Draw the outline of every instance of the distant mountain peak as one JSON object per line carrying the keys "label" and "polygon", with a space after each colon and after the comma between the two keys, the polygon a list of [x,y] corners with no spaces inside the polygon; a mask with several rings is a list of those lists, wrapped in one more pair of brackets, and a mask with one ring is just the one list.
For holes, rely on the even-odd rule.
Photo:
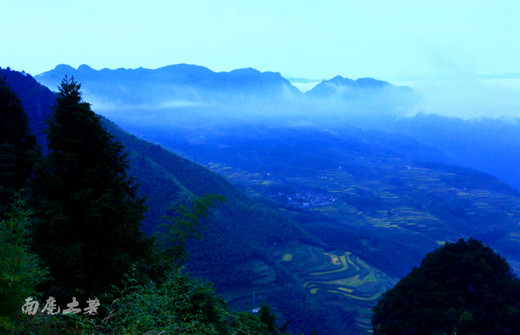
{"label": "distant mountain peak", "polygon": [[97,71],[95,70],[89,66],[85,64],[83,64],[78,67],[78,71],[83,72],[84,72]]}
{"label": "distant mountain peak", "polygon": [[213,71],[206,67],[198,65],[184,63],[181,63],[177,64],[169,65],[156,69],[157,70],[153,70],[145,69],[150,71],[169,72],[182,72],[203,73],[213,73]]}
{"label": "distant mountain peak", "polygon": [[[248,68],[241,68],[233,70],[227,73],[229,73],[230,74],[234,73],[235,74],[241,74],[252,75],[256,75],[261,74],[261,72],[251,67],[246,67]],[[220,72],[222,73],[226,73],[227,72]]]}
{"label": "distant mountain peak", "polygon": [[352,82],[354,81],[346,77],[343,77],[339,75],[338,75],[329,80],[329,82],[337,83]]}
{"label": "distant mountain peak", "polygon": [[372,78],[367,77],[363,78],[358,78],[355,82],[358,86],[376,88],[381,88],[389,86],[395,86],[388,82],[379,80]]}
{"label": "distant mountain peak", "polygon": [[311,90],[306,93],[310,96],[326,98],[331,97],[358,98],[380,93],[387,89],[391,89],[403,93],[411,93],[411,89],[407,87],[399,87],[387,82],[367,77],[354,80],[338,75],[329,80],[325,80],[318,84]]}
{"label": "distant mountain peak", "polygon": [[77,70],[71,66],[66,64],[59,64],[52,70],[48,72],[56,72],[60,73],[67,72],[76,72]]}

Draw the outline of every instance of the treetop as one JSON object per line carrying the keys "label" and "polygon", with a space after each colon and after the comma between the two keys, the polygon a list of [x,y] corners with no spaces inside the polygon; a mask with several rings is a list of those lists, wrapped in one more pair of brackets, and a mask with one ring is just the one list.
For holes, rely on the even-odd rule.
{"label": "treetop", "polygon": [[59,87],[58,99],[59,98],[71,97],[75,98],[76,102],[78,103],[82,102],[81,93],[81,84],[76,81],[73,76],[69,78],[66,74]]}

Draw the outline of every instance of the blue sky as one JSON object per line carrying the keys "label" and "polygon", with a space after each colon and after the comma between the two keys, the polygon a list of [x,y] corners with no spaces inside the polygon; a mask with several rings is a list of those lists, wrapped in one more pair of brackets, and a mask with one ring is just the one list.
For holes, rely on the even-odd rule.
{"label": "blue sky", "polygon": [[144,1],[120,0],[15,0],[2,3],[0,65],[28,72],[34,75],[48,70],[62,62],[76,67],[84,63],[96,68],[143,67],[154,68],[177,63],[188,63],[206,66],[215,71],[228,71],[236,68],[253,67],[263,71],[277,71],[286,76],[322,79],[340,75],[352,78],[369,76],[385,80],[397,80],[455,78],[469,78],[482,74],[520,73],[520,44],[518,38],[520,31],[520,1],[489,1],[483,0],[461,1],[402,1],[326,1],[264,0],[260,1],[154,0]]}

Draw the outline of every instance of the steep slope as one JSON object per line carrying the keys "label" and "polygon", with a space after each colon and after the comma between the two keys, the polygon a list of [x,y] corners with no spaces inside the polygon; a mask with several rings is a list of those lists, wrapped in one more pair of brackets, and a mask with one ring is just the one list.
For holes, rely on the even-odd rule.
{"label": "steep slope", "polygon": [[45,147],[45,136],[41,131],[45,126],[45,120],[50,113],[50,109],[54,102],[55,98],[53,94],[49,94],[49,89],[46,87],[40,84],[28,74],[15,71],[8,68],[4,69],[0,68],[0,75],[5,77],[8,83],[16,93],[22,101],[25,112],[30,116],[29,121],[29,125],[36,136],[39,144]]}
{"label": "steep slope", "polygon": [[[144,228],[150,234],[170,204],[186,201],[194,194],[217,193],[226,196],[227,202],[216,210],[212,218],[206,222],[207,229],[206,238],[201,241],[194,241],[189,247],[190,256],[189,271],[214,282],[219,292],[230,302],[232,307],[247,310],[253,308],[252,293],[256,292],[256,308],[264,301],[271,303],[282,320],[291,321],[290,326],[296,333],[317,329],[322,333],[337,333],[354,334],[368,330],[369,307],[394,281],[384,274],[357,258],[353,258],[353,270],[339,273],[340,278],[354,280],[358,275],[365,279],[335,285],[335,290],[341,292],[340,287],[353,291],[367,282],[370,289],[363,288],[342,298],[335,298],[313,294],[313,288],[307,287],[316,281],[314,272],[335,271],[339,265],[326,255],[325,244],[300,229],[294,221],[280,214],[279,210],[270,208],[250,199],[220,176],[199,165],[125,132],[106,119],[105,126],[128,150],[130,161],[130,172],[141,185],[140,194],[147,197],[148,212]],[[2,70],[9,82],[14,79],[21,83],[16,90],[21,96],[33,96],[34,92],[42,92],[47,97],[36,104],[24,100],[26,111],[32,119],[36,110],[41,110],[43,119],[50,113],[50,106],[44,102],[53,100],[53,93],[37,84],[32,77],[15,72]],[[288,261],[285,254],[304,255],[293,262]],[[341,257],[347,250],[338,249],[334,252]],[[314,255],[319,255],[319,262],[313,262]],[[43,134],[39,133],[40,140],[44,140]],[[310,251],[311,260],[305,256]]]}

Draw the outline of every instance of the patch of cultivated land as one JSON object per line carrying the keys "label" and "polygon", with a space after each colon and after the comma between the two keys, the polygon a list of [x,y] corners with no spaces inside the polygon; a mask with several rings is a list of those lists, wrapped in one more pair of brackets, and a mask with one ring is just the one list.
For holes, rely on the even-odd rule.
{"label": "patch of cultivated land", "polygon": [[387,162],[371,162],[365,159],[362,172],[350,167],[340,167],[316,171],[314,176],[299,177],[288,172],[280,173],[262,173],[245,171],[218,164],[209,164],[210,169],[222,174],[252,197],[269,199],[276,202],[284,210],[305,210],[318,212],[346,225],[369,227],[375,234],[391,232],[393,237],[401,240],[422,238],[439,244],[471,236],[480,239],[501,251],[512,262],[520,261],[516,252],[520,246],[520,197],[501,189],[485,188],[488,177],[476,176],[466,172],[455,173],[446,169],[418,167],[404,160],[395,159]]}
{"label": "patch of cultivated land", "polygon": [[347,251],[339,250],[327,252],[320,248],[311,246],[295,246],[280,253],[279,263],[290,271],[309,293],[320,296],[327,301],[357,308],[356,323],[360,329],[368,330],[370,326],[370,309],[384,292],[395,284],[396,280],[389,277],[370,266],[352,253]]}
{"label": "patch of cultivated land", "polygon": [[[472,236],[489,244],[505,257],[516,271],[520,271],[520,258],[517,251],[520,247],[520,197],[506,190],[482,187],[474,177],[437,168],[416,167],[404,161],[381,162],[373,163],[367,160],[363,163],[367,173],[351,167],[340,167],[316,171],[314,175],[299,176],[286,171],[282,173],[266,172],[262,173],[246,171],[219,164],[209,164],[210,169],[223,175],[252,197],[269,201],[284,211],[296,213],[318,213],[341,224],[362,229],[373,236],[385,236],[386,240],[415,246],[436,245]],[[343,250],[327,251],[321,248],[302,244],[286,249],[276,251],[275,260],[283,267],[313,296],[356,312],[355,323],[360,332],[369,332],[371,309],[381,295],[397,281],[361,260],[363,253],[356,250],[357,255],[349,252],[347,244]]]}

